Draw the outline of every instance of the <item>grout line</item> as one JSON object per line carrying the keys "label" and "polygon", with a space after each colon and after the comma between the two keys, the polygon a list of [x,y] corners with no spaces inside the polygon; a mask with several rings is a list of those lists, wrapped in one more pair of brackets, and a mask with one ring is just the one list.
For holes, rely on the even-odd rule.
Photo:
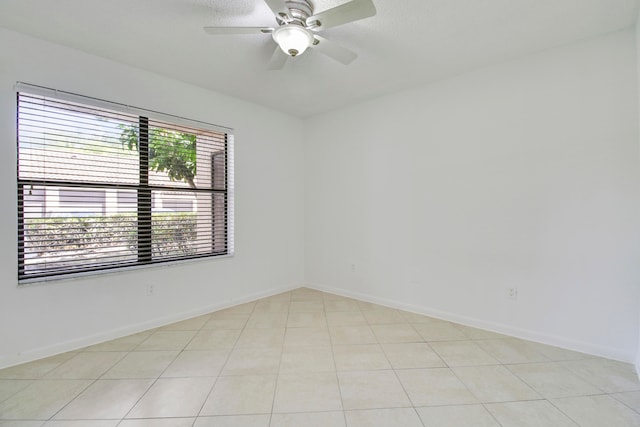
{"label": "grout line", "polygon": [[[53,418],[67,407],[73,402],[82,394],[101,379],[104,375],[107,372],[122,360],[129,352],[121,352],[123,353],[127,353],[122,356],[114,363],[95,379],[91,378],[77,378],[79,379],[71,378],[42,378],[39,380],[65,380],[90,381],[90,383],[85,387],[50,417],[44,423],[53,420]],[[64,364],[69,362],[77,357],[81,354],[85,353],[86,354],[98,354],[102,352],[86,352],[81,348],[76,354],[50,371],[45,375],[49,374]]]}
{"label": "grout line", "polygon": [[[328,320],[324,297],[323,295],[323,303],[324,311],[323,311],[328,334],[329,336],[329,345],[335,372],[336,384],[338,389],[338,393],[340,398],[340,405],[342,409],[342,413],[345,427],[349,424],[347,423],[346,410],[344,404],[344,400],[341,389],[340,384],[340,380],[338,374],[338,368],[336,363],[333,339],[331,332],[330,326]],[[360,311],[359,306],[358,309]]]}
{"label": "grout line", "polygon": [[[236,337],[233,345],[227,355],[225,360],[216,376],[214,381],[209,390],[199,409],[197,414],[194,419],[192,426],[197,422],[197,420],[201,415],[203,409],[211,395],[220,378],[223,371],[232,355],[241,336],[245,329],[249,319],[254,311],[257,301],[253,301],[251,302],[244,303],[240,305],[246,304],[253,303],[252,309],[242,327]],[[215,312],[210,313],[210,318],[200,329],[201,332],[204,327],[209,320],[213,320],[211,318]],[[190,344],[193,340],[197,334],[193,338],[189,343]],[[214,330],[224,330],[222,329],[211,329]],[[228,329],[231,330],[236,330],[234,329]],[[228,310],[229,308],[225,309]]]}
{"label": "grout line", "polygon": [[[577,426],[580,426],[579,422],[573,418],[559,407],[550,399],[546,399],[546,401],[547,401],[562,414],[568,419],[572,422]],[[584,396],[580,396],[578,397],[582,397]]]}
{"label": "grout line", "polygon": [[616,395],[628,393],[638,393],[640,396],[640,392],[636,391],[631,391],[629,392],[622,392],[608,393],[607,395],[618,402],[619,402],[626,406],[633,411],[639,414],[640,416],[640,407],[637,409],[633,407],[625,402],[619,399]]}
{"label": "grout line", "polygon": [[285,319],[285,323],[284,334],[282,342],[280,349],[280,354],[276,376],[276,385],[275,383],[273,394],[271,406],[271,410],[269,414],[269,420],[268,425],[270,426],[272,422],[276,396],[277,396],[278,388],[280,381],[280,370],[282,363],[282,359],[287,332],[287,325],[289,317],[290,312],[291,298],[291,292],[290,290],[288,301],[286,314]]}
{"label": "grout line", "polygon": [[394,367],[389,358],[383,346],[380,342],[379,345],[390,367],[393,372],[396,379],[400,385],[407,398],[411,405],[411,407],[416,415],[417,418],[422,425],[426,427],[424,423],[417,410],[417,408],[413,400],[407,390],[405,386],[402,382],[398,374],[398,369],[394,368]]}

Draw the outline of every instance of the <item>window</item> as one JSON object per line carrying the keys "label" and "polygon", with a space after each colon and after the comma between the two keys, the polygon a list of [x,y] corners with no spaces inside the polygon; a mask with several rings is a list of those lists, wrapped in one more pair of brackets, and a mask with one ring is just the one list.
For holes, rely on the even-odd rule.
{"label": "window", "polygon": [[232,137],[225,128],[48,89],[19,84],[17,97],[18,195],[18,277],[22,280],[195,258],[228,255],[233,253],[232,195],[233,184],[232,161]]}

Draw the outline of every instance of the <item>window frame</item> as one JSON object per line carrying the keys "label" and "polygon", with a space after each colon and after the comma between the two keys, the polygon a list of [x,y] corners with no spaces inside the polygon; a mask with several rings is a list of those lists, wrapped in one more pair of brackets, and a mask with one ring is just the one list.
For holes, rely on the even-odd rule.
{"label": "window frame", "polygon": [[[220,259],[234,256],[234,146],[233,129],[226,127],[142,108],[25,83],[19,82],[15,85],[16,97],[16,161],[17,195],[17,263],[18,285],[98,274],[111,273],[124,270],[145,268],[151,266],[162,266],[204,259]],[[20,97],[21,93],[87,105],[98,110],[134,115],[138,116],[138,132],[149,134],[150,127],[149,122],[156,121],[175,126],[181,126],[204,132],[210,131],[224,134],[224,163],[226,167],[224,175],[224,190],[215,189],[212,181],[211,188],[184,188],[156,185],[150,185],[148,179],[149,169],[148,136],[146,140],[147,146],[143,148],[141,136],[138,153],[139,179],[137,185],[121,183],[101,183],[82,181],[47,180],[44,175],[39,179],[25,179],[20,177]],[[114,261],[99,265],[80,267],[76,264],[64,270],[42,271],[30,274],[25,271],[25,213],[24,188],[29,185],[33,186],[81,189],[89,190],[102,189],[112,189],[135,190],[136,208],[135,216],[137,224],[136,250],[137,256],[135,261]],[[212,239],[210,251],[158,259],[152,257],[151,197],[154,191],[200,193],[210,194],[212,207],[209,230],[213,240],[217,232],[214,206],[215,194],[224,194],[224,237],[225,249],[217,252]],[[148,201],[146,205],[140,196],[145,194]],[[147,221],[141,220],[141,214]],[[146,122],[146,130],[142,127]],[[148,178],[142,181],[144,175]]]}

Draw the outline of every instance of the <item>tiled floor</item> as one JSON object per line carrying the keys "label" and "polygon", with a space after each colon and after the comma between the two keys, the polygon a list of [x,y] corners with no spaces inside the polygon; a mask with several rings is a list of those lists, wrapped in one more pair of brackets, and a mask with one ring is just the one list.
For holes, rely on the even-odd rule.
{"label": "tiled floor", "polygon": [[405,427],[562,426],[605,427],[640,426],[640,383],[631,365],[555,348],[304,288],[76,351],[0,371],[0,426],[174,427],[288,427]]}

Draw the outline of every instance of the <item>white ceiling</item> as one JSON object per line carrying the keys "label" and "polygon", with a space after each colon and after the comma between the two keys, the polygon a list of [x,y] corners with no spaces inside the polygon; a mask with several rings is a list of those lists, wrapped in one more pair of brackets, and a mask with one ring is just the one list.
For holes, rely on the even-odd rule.
{"label": "white ceiling", "polygon": [[[360,57],[346,67],[314,50],[288,61],[283,71],[268,71],[266,64],[275,46],[270,35],[210,36],[201,29],[206,25],[275,26],[273,14],[262,0],[0,0],[0,26],[78,49],[302,117],[306,117],[382,95],[537,51],[629,27],[635,23],[640,0],[374,0],[378,13],[374,17],[322,31],[323,36],[355,51]],[[341,4],[346,0],[314,0],[316,12]]]}

